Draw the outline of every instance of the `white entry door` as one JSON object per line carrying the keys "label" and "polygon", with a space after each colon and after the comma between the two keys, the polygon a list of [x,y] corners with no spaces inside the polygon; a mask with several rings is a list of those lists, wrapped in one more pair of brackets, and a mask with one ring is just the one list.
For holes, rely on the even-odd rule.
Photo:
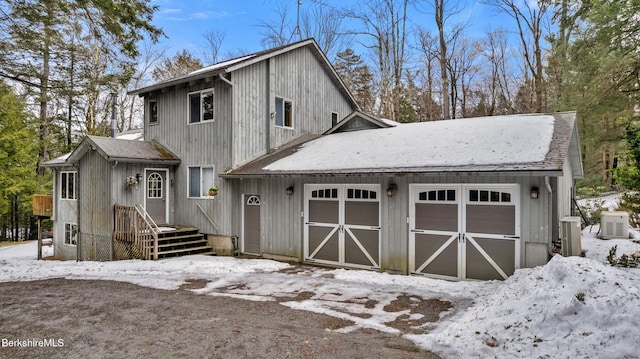
{"label": "white entry door", "polygon": [[304,261],[315,262],[341,266],[372,269],[380,268],[380,186],[365,184],[312,184],[305,186],[304,235]]}
{"label": "white entry door", "polygon": [[519,186],[515,184],[475,185],[471,184],[457,185],[411,185],[409,255],[410,273],[422,274],[438,278],[459,280],[464,279],[505,279],[519,267],[520,254]]}

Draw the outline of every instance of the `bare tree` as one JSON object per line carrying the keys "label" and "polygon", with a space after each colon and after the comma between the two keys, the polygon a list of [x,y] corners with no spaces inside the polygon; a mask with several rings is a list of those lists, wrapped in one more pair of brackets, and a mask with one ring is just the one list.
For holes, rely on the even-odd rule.
{"label": "bare tree", "polygon": [[539,1],[534,3],[529,1],[509,0],[482,0],[483,3],[494,6],[500,11],[508,15],[514,19],[517,25],[518,33],[522,48],[525,66],[532,79],[533,90],[535,97],[533,106],[536,112],[542,112],[544,108],[543,71],[543,51],[542,46],[543,34],[543,30],[547,16],[547,11],[550,7],[549,2]]}
{"label": "bare tree", "polygon": [[397,118],[399,111],[400,92],[402,88],[402,78],[404,69],[407,28],[407,11],[409,4],[409,0],[374,0],[365,3],[361,3],[350,9],[345,11],[344,15],[360,22],[361,28],[350,32],[355,35],[363,35],[370,39],[364,45],[371,49],[375,55],[378,68],[380,103],[379,115],[393,119]]}
{"label": "bare tree", "polygon": [[123,88],[118,94],[120,112],[119,117],[120,121],[119,128],[122,130],[131,129],[136,127],[135,120],[142,120],[143,113],[142,102],[138,96],[133,96],[127,95],[127,91],[140,88],[151,82],[151,73],[156,66],[162,61],[165,56],[166,48],[158,48],[147,41],[143,45],[141,54],[137,59],[135,66],[135,72],[129,81],[127,89]]}
{"label": "bare tree", "polygon": [[420,111],[418,121],[428,121],[442,119],[442,109],[434,103],[434,93],[439,92],[435,86],[434,81],[437,71],[434,64],[439,57],[439,50],[438,39],[428,30],[424,28],[418,28],[418,47],[422,58],[421,62],[424,67],[423,78],[423,86],[424,90],[422,96],[421,106],[422,111]]}
{"label": "bare tree", "polygon": [[513,85],[513,75],[509,71],[510,66],[509,62],[508,43],[506,30],[500,29],[494,30],[488,29],[481,45],[485,71],[483,85],[483,96],[486,102],[483,105],[484,109],[481,115],[497,115],[510,113],[510,105],[513,100],[513,96],[511,92]]}
{"label": "bare tree", "polygon": [[203,36],[208,46],[208,47],[203,53],[204,56],[209,65],[214,64],[220,61],[219,55],[222,44],[226,36],[226,32],[221,30],[211,30],[204,33]]}
{"label": "bare tree", "polygon": [[275,11],[278,16],[277,22],[271,23],[260,21],[258,26],[262,28],[262,44],[267,48],[276,47],[288,44],[291,40],[295,27],[292,29],[287,19],[288,9],[286,5],[282,5],[279,2],[277,8]]}
{"label": "bare tree", "polygon": [[344,34],[343,18],[339,12],[335,9],[322,4],[314,3],[310,9],[304,7],[300,15],[300,30],[303,38],[314,38],[327,57],[331,59],[337,55],[337,52],[350,46],[351,36]]}

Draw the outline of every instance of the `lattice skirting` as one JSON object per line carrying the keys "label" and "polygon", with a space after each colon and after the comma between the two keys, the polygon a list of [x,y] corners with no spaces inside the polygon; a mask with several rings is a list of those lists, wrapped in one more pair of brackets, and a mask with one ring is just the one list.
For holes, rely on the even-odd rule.
{"label": "lattice skirting", "polygon": [[142,259],[144,258],[140,250],[131,242],[124,241],[120,240],[114,240],[114,260]]}
{"label": "lattice skirting", "polygon": [[85,233],[81,233],[79,242],[80,248],[80,258],[77,260],[84,261],[109,261],[113,259],[112,247],[113,249],[111,237],[103,236],[97,236]]}

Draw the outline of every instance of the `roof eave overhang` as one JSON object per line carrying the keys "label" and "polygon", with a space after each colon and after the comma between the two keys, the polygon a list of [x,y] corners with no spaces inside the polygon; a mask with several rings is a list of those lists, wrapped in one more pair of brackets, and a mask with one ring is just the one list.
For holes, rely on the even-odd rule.
{"label": "roof eave overhang", "polygon": [[177,159],[177,160],[173,159],[169,160],[161,159],[143,159],[139,158],[119,157],[109,157],[105,159],[109,162],[135,163],[154,164],[173,165],[177,165],[181,163],[181,160]]}
{"label": "roof eave overhang", "polygon": [[164,89],[171,87],[202,80],[214,77],[227,72],[226,68],[217,69],[209,71],[194,75],[189,77],[179,78],[165,82],[160,83],[146,87],[130,91],[126,94],[131,95],[137,95],[142,96],[146,93],[148,93]]}
{"label": "roof eave overhang", "polygon": [[278,171],[255,173],[233,173],[221,174],[220,177],[232,179],[235,178],[257,178],[280,177],[320,177],[353,176],[355,177],[368,176],[393,177],[398,176],[431,176],[440,175],[444,173],[454,173],[460,175],[468,175],[466,176],[477,175],[484,176],[503,175],[520,176],[559,177],[563,175],[563,170],[542,169],[538,170],[533,169],[527,170],[472,170],[450,169],[442,169],[430,171],[426,170],[418,171],[403,171],[388,169],[390,170],[351,170],[317,171]]}

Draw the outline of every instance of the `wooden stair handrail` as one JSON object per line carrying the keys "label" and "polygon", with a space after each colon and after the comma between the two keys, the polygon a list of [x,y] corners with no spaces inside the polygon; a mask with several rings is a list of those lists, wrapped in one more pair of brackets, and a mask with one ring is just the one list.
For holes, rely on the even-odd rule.
{"label": "wooden stair handrail", "polygon": [[133,243],[134,247],[138,248],[143,259],[152,259],[151,250],[153,247],[153,259],[158,259],[158,236],[159,228],[143,207],[139,205],[133,206],[125,206],[114,204],[115,218],[114,239]]}

